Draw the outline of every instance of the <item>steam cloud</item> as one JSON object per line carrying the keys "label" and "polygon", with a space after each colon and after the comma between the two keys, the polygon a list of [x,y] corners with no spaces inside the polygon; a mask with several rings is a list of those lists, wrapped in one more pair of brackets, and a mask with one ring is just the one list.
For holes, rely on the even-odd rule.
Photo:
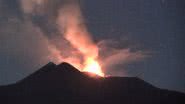
{"label": "steam cloud", "polygon": [[[141,51],[131,51],[130,47],[124,48],[115,48],[115,44],[112,41],[110,46],[110,41],[108,41],[104,40],[97,43],[94,43],[91,36],[86,27],[78,1],[79,0],[20,0],[20,1],[25,20],[31,20],[31,22],[37,27],[35,28],[39,28],[43,35],[45,39],[49,42],[48,47],[50,54],[47,56],[49,57],[51,61],[55,61],[56,63],[60,63],[61,61],[65,61],[71,63],[75,66],[79,68],[82,68],[85,63],[82,62],[88,57],[85,56],[89,55],[94,58],[96,58],[100,61],[103,68],[106,74],[107,68],[109,72],[110,71],[114,72],[116,70],[112,69],[115,66],[120,64],[125,65],[134,61],[138,61],[146,57],[146,55]],[[105,54],[100,54],[103,53]]]}

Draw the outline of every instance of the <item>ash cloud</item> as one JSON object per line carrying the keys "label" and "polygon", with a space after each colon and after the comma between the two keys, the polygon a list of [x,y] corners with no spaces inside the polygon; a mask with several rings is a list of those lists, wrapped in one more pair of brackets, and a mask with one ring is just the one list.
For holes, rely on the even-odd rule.
{"label": "ash cloud", "polygon": [[102,65],[103,69],[107,69],[104,71],[110,76],[130,76],[126,72],[125,66],[133,62],[141,61],[146,58],[149,57],[149,53],[143,51],[137,50],[133,50],[130,45],[130,48],[129,45],[125,47],[126,46],[120,46],[120,43],[123,43],[118,40],[103,40],[98,43],[98,44],[100,51],[100,60],[102,60]]}
{"label": "ash cloud", "polygon": [[[22,6],[22,11],[24,12],[25,18],[27,18],[31,20],[33,24],[41,30],[43,34],[48,40],[50,43],[49,49],[53,54],[51,54],[51,60],[57,62],[55,63],[59,63],[59,60],[61,60],[65,61],[72,58],[69,57],[73,57],[73,59],[76,63],[76,60],[81,58],[79,53],[78,53],[74,47],[72,47],[70,43],[64,38],[64,34],[61,32],[62,30],[59,31],[59,27],[57,21],[58,16],[59,14],[59,10],[65,6],[66,5],[71,4],[75,4],[76,2],[76,0],[36,0],[20,0],[20,2]],[[54,58],[54,56],[52,55],[56,55],[59,57]],[[74,55],[75,53],[75,57]]]}
{"label": "ash cloud", "polygon": [[[31,60],[37,60],[39,59],[40,63],[51,61],[58,62],[58,60],[71,60],[75,63],[81,63],[82,57],[80,53],[70,43],[64,36],[65,29],[59,31],[58,17],[61,15],[59,11],[67,5],[72,4],[78,5],[78,0],[16,0],[18,5],[19,10],[13,12],[19,12],[20,15],[16,17],[13,14],[13,18],[9,18],[8,26],[1,28],[1,34],[3,34],[0,39],[6,41],[6,42],[1,44],[6,44],[10,45],[12,44],[6,43],[10,41],[19,42],[21,43],[11,45],[16,48],[1,49],[7,52],[12,52],[7,55],[14,54],[31,54],[31,56],[36,56]],[[97,43],[99,50],[99,61],[102,63],[104,71],[108,73],[115,73],[113,75],[125,75],[124,69],[120,72],[113,69],[118,65],[125,65],[132,62],[136,61],[140,61],[146,57],[145,53],[141,51],[131,51],[131,48],[127,47],[116,47],[119,42],[115,44],[112,40],[112,42],[105,40]],[[20,27],[18,27],[18,30],[12,30],[13,34],[20,34],[14,39],[21,39],[19,40],[11,40],[13,37],[13,35],[10,36],[8,31],[16,27],[16,24],[20,24]],[[11,23],[17,21],[19,22],[12,25]],[[20,33],[16,31],[24,31]],[[12,17],[9,14],[8,17]],[[64,23],[59,25],[65,25]],[[32,38],[36,38],[31,41]],[[33,42],[38,41],[35,43]],[[24,47],[29,47],[27,48]],[[13,55],[16,56],[18,55]]]}
{"label": "ash cloud", "polygon": [[35,28],[31,22],[29,21],[23,21],[16,17],[10,17],[6,20],[2,19],[0,29],[0,34],[1,32],[0,39],[0,60],[1,67],[0,74],[0,83],[3,84],[13,83],[13,82],[23,78],[24,77],[48,62],[49,60],[48,52],[47,48],[48,42],[46,38],[42,35],[38,28]]}

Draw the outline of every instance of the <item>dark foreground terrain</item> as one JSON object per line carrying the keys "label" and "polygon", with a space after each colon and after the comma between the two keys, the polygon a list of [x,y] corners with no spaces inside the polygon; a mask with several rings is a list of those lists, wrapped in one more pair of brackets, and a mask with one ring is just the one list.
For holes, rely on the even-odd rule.
{"label": "dark foreground terrain", "polygon": [[48,63],[48,64],[41,68],[41,69],[15,84],[0,87],[0,104],[185,104],[185,94],[178,92],[165,90],[157,88],[136,77],[108,77],[104,78],[98,77],[89,77],[86,73],[82,73],[69,64],[65,63],[59,64],[61,65],[56,65],[52,63]]}

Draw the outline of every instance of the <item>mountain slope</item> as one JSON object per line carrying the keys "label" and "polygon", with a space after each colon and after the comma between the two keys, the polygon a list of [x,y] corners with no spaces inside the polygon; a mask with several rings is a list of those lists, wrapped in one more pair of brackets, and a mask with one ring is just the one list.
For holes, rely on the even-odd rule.
{"label": "mountain slope", "polygon": [[71,103],[80,104],[105,104],[103,103],[113,104],[167,104],[165,103],[172,104],[185,104],[185,94],[173,91],[164,90],[157,88],[146,82],[138,78],[134,77],[108,77],[104,78],[100,77],[92,78],[94,77],[89,77],[87,73],[83,73],[79,71],[68,63],[63,63],[56,65],[53,63],[49,63],[43,67],[39,70],[15,84],[0,87],[0,103],[5,104],[63,104],[73,104]]}

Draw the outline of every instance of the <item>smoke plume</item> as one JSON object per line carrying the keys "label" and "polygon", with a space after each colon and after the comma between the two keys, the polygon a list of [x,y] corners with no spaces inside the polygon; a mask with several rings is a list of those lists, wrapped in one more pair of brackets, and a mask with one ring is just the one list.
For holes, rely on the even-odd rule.
{"label": "smoke plume", "polygon": [[[20,0],[22,10],[25,16],[24,18],[31,20],[34,25],[39,28],[42,33],[49,42],[48,49],[50,52],[49,57],[51,61],[56,61],[54,62],[59,63],[65,61],[70,63],[81,70],[85,70],[90,67],[89,64],[92,63],[99,68],[98,63],[96,62],[100,62],[104,72],[108,71],[106,69],[110,69],[110,71],[112,67],[120,64],[125,65],[134,61],[139,61],[147,56],[141,51],[131,51],[130,47],[124,48],[114,48],[115,44],[113,42],[110,47],[108,43],[106,45],[107,41],[101,41],[97,43],[93,41],[92,36],[88,31],[87,27],[84,21],[84,18],[82,14],[78,0]],[[103,52],[104,54],[99,55]]]}

